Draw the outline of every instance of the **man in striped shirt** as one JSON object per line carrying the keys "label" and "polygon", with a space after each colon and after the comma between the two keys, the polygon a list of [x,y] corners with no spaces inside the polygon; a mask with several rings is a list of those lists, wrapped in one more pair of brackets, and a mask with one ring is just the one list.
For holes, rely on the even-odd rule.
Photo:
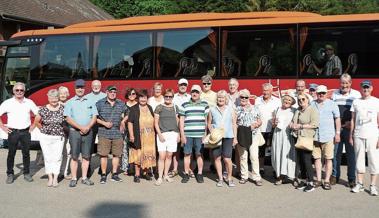
{"label": "man in striped shirt", "polygon": [[341,130],[337,130],[336,134],[340,134],[341,141],[335,145],[334,150],[333,169],[332,176],[330,180],[332,185],[338,183],[340,176],[340,168],[343,145],[345,145],[346,156],[347,160],[348,172],[347,171],[349,186],[354,187],[356,178],[355,169],[356,164],[355,161],[355,154],[354,150],[353,145],[349,143],[350,126],[351,114],[350,110],[353,100],[361,98],[360,92],[351,88],[352,81],[350,75],[346,74],[342,74],[340,78],[340,89],[334,91],[331,98],[338,106],[339,108],[341,120]]}
{"label": "man in striped shirt", "polygon": [[190,163],[192,151],[194,148],[197,161],[198,171],[196,178],[198,183],[204,183],[202,172],[203,168],[203,159],[202,155],[203,149],[203,145],[202,143],[203,139],[206,135],[206,121],[209,110],[209,106],[207,102],[200,100],[201,88],[199,85],[193,85],[191,89],[191,99],[187,102],[183,103],[179,113],[180,117],[180,131],[182,144],[184,147],[184,166],[185,174],[181,182],[186,184],[189,180]]}

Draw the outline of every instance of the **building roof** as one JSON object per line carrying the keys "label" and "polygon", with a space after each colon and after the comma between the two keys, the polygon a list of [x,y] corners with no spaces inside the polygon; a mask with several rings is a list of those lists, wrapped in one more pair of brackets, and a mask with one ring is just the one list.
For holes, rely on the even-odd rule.
{"label": "building roof", "polygon": [[87,0],[12,0],[0,0],[0,16],[5,19],[28,22],[31,23],[38,23],[55,26],[67,26],[73,24],[91,21],[113,19],[113,17]]}

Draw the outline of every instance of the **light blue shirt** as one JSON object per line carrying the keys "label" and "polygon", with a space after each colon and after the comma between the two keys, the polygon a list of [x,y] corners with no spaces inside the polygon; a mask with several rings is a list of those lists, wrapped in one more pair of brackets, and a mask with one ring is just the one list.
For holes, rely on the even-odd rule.
{"label": "light blue shirt", "polygon": [[86,96],[79,98],[78,96],[74,96],[74,97],[67,101],[64,108],[64,116],[70,117],[72,119],[78,124],[83,126],[88,125],[91,121],[93,117],[98,115],[98,112],[96,107],[94,103],[87,99]]}
{"label": "light blue shirt", "polygon": [[224,128],[225,134],[224,133],[224,138],[234,138],[233,130],[232,113],[232,107],[228,105],[227,105],[223,113],[221,112],[217,106],[212,107],[210,108],[210,112],[212,117],[212,121],[211,123],[213,128]]}
{"label": "light blue shirt", "polygon": [[339,109],[336,103],[330,99],[326,99],[323,103],[319,103],[316,101],[311,102],[311,104],[319,113],[319,126],[317,130],[316,128],[315,141],[323,143],[329,142],[334,140],[335,134],[335,119],[340,117],[340,114]]}
{"label": "light blue shirt", "polygon": [[95,94],[92,92],[84,96],[85,97],[95,105],[96,105],[97,102],[101,99],[105,98],[106,96],[107,95],[103,92],[99,92],[98,94]]}

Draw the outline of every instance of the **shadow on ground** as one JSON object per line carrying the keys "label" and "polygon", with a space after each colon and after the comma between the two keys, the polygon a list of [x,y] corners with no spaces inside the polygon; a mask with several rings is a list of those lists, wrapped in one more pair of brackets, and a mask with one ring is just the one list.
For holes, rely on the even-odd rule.
{"label": "shadow on ground", "polygon": [[103,217],[110,218],[148,218],[146,211],[147,208],[143,205],[142,204],[114,202],[115,203],[104,202],[100,203],[93,207],[87,212],[86,217],[91,218],[105,218]]}

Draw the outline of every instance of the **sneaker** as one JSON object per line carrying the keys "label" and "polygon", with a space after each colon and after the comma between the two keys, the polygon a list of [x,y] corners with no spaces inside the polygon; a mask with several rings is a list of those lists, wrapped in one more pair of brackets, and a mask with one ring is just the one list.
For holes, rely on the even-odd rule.
{"label": "sneaker", "polygon": [[6,184],[12,184],[14,181],[14,176],[12,174],[8,174],[10,175],[7,175]]}
{"label": "sneaker", "polygon": [[168,176],[166,176],[162,179],[165,181],[169,183],[172,183],[174,180]]}
{"label": "sneaker", "polygon": [[88,178],[83,179],[85,180],[82,179],[81,183],[86,185],[91,186],[95,184]]}
{"label": "sneaker", "polygon": [[197,174],[196,179],[198,183],[204,183],[203,175],[201,174]]}
{"label": "sneaker", "polygon": [[148,173],[146,173],[146,174],[142,176],[148,181],[152,181],[152,176]]}
{"label": "sneaker", "polygon": [[122,182],[123,180],[117,175],[119,174],[112,174],[111,181],[116,182]]}
{"label": "sneaker", "polygon": [[223,187],[223,181],[222,180],[218,180],[216,184],[217,187]]}
{"label": "sneaker", "polygon": [[188,183],[188,182],[190,178],[191,177],[187,174],[184,174],[182,179],[181,182],[182,183]]}
{"label": "sneaker", "polygon": [[134,176],[134,180],[133,178],[134,183],[140,183],[140,177],[138,176]]}
{"label": "sneaker", "polygon": [[370,185],[370,195],[375,196],[379,195],[378,194],[377,187],[374,185]]}
{"label": "sneaker", "polygon": [[306,192],[311,192],[315,190],[315,186],[309,183],[308,183],[304,189],[303,191]]}
{"label": "sneaker", "polygon": [[24,180],[28,182],[33,182],[34,181],[31,175],[29,174],[25,174],[24,176]]}
{"label": "sneaker", "polygon": [[228,183],[228,187],[235,187],[236,186],[233,180],[229,180]]}
{"label": "sneaker", "polygon": [[69,187],[76,187],[77,183],[77,180],[75,179],[76,180],[72,179],[69,184]]}
{"label": "sneaker", "polygon": [[355,187],[356,184],[355,181],[349,181],[347,185],[348,187],[352,189],[354,187]]}
{"label": "sneaker", "polygon": [[162,178],[158,178],[155,183],[156,186],[160,186],[161,185],[163,181]]}
{"label": "sneaker", "polygon": [[302,182],[299,182],[296,188],[296,189],[300,190],[304,190],[306,187],[307,186],[305,182],[301,181]]}
{"label": "sneaker", "polygon": [[357,183],[351,190],[351,192],[356,193],[358,193],[364,191],[364,187],[363,184]]}
{"label": "sneaker", "polygon": [[105,184],[106,183],[106,179],[107,179],[106,175],[102,175],[100,180],[100,184]]}

